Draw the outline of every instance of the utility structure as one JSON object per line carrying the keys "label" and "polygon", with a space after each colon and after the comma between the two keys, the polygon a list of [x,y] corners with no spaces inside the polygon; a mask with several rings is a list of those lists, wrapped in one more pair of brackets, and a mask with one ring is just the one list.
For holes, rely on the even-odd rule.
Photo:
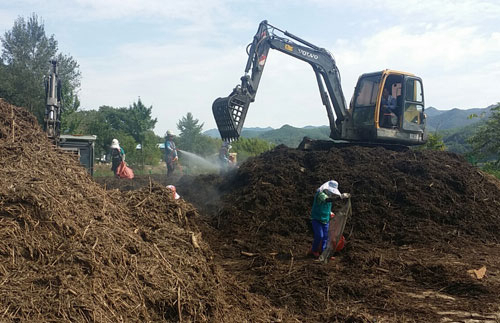
{"label": "utility structure", "polygon": [[44,118],[44,129],[49,137],[57,146],[60,138],[60,124],[62,109],[62,83],[58,76],[58,70],[57,61],[54,59],[50,61],[50,67],[49,72],[45,80],[46,108]]}
{"label": "utility structure", "polygon": [[58,148],[69,153],[77,155],[80,162],[88,171],[92,176],[94,164],[94,144],[96,139],[95,135],[86,136],[80,135],[61,135],[61,116],[63,109],[62,86],[62,82],[58,74],[58,67],[57,60],[51,59],[48,74],[45,79],[45,89],[46,107],[44,117],[44,129],[48,137],[54,144]]}
{"label": "utility structure", "polygon": [[[222,139],[226,141],[236,140],[240,136],[250,103],[254,102],[270,49],[276,50],[310,64],[315,74],[322,101],[326,109],[330,128],[330,137],[336,141],[343,141],[343,144],[360,144],[389,145],[394,144],[406,146],[424,144],[428,138],[425,130],[426,118],[424,112],[424,101],[422,79],[410,73],[386,69],[382,71],[364,74],[359,77],[352,99],[348,108],[341,86],[340,74],[333,56],[330,52],[277,27],[270,25],[265,19],[260,24],[251,44],[247,48],[248,58],[244,74],[241,78],[241,83],[235,87],[229,96],[217,99],[213,102],[212,109]],[[387,102],[390,95],[395,105],[389,109]],[[384,94],[385,88],[388,94]]]}

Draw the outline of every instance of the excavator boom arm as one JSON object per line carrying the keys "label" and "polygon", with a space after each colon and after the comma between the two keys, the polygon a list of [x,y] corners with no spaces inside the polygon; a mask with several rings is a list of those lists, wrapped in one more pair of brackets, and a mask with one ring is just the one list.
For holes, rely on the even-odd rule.
{"label": "excavator boom arm", "polygon": [[[340,82],[340,76],[334,59],[329,52],[310,43],[286,31],[280,30],[264,21],[260,24],[257,32],[248,48],[248,59],[245,69],[245,74],[241,79],[241,84],[234,88],[231,94],[227,97],[215,100],[212,107],[216,122],[223,140],[228,141],[237,139],[240,135],[249,105],[254,101],[270,48],[274,49],[310,64],[315,73],[322,101],[325,106],[330,123],[331,133],[331,138],[340,138],[342,121],[346,118],[348,113]],[[279,36],[275,34],[276,30],[282,33],[289,38]],[[331,108],[335,111],[335,117]],[[294,43],[290,38],[296,41]]]}
{"label": "excavator boom arm", "polygon": [[48,74],[45,81],[46,99],[46,107],[44,119],[44,128],[47,133],[48,137],[54,141],[57,144],[59,140],[60,132],[60,121],[62,110],[61,97],[61,81],[58,76],[57,71],[57,60],[50,60],[51,66]]}

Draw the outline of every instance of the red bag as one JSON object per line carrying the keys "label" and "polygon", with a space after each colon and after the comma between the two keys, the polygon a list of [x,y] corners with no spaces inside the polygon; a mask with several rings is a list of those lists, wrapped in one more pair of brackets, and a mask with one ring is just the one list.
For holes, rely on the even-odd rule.
{"label": "red bag", "polygon": [[117,170],[117,175],[121,178],[133,179],[134,178],[134,174],[132,169],[126,166],[125,162],[123,160],[118,167]]}
{"label": "red bag", "polygon": [[344,236],[342,234],[341,238],[338,243],[335,249],[335,251],[339,252],[344,248],[346,241]]}

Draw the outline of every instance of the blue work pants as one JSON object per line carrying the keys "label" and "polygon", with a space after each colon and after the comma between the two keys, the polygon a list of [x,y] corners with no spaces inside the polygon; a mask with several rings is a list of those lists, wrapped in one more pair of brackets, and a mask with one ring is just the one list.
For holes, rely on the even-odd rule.
{"label": "blue work pants", "polygon": [[312,226],[314,235],[314,238],[312,246],[312,251],[314,252],[316,251],[321,253],[324,249],[326,249],[328,238],[328,236],[329,222],[325,223],[313,219],[311,222],[312,222]]}

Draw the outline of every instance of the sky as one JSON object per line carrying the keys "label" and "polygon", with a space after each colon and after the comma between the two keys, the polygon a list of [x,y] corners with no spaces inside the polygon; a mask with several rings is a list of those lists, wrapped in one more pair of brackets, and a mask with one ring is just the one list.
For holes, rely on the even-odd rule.
{"label": "sky", "polygon": [[[423,78],[426,107],[434,107],[441,110],[483,108],[500,101],[500,0],[386,0],[369,1],[355,0],[245,0],[64,0],[0,0],[0,35],[11,29],[16,18],[37,14],[43,21],[47,35],[54,35],[62,53],[73,57],[79,64],[82,76],[79,94],[82,110],[97,109],[101,106],[127,107],[140,98],[145,105],[153,107],[152,114],[158,121],[154,130],[160,136],[170,129],[178,133],[176,125],[189,111],[208,130],[216,127],[212,112],[212,103],[216,98],[227,96],[243,77],[247,56],[244,48],[251,42],[259,24],[263,20],[330,51],[335,58],[341,77],[345,99],[349,102],[358,77],[362,74],[388,68],[410,72]],[[326,112],[321,102],[313,70],[308,64],[271,49],[255,101],[250,106],[244,127],[280,127],[285,124],[300,127],[311,125],[318,126],[328,124]]]}

